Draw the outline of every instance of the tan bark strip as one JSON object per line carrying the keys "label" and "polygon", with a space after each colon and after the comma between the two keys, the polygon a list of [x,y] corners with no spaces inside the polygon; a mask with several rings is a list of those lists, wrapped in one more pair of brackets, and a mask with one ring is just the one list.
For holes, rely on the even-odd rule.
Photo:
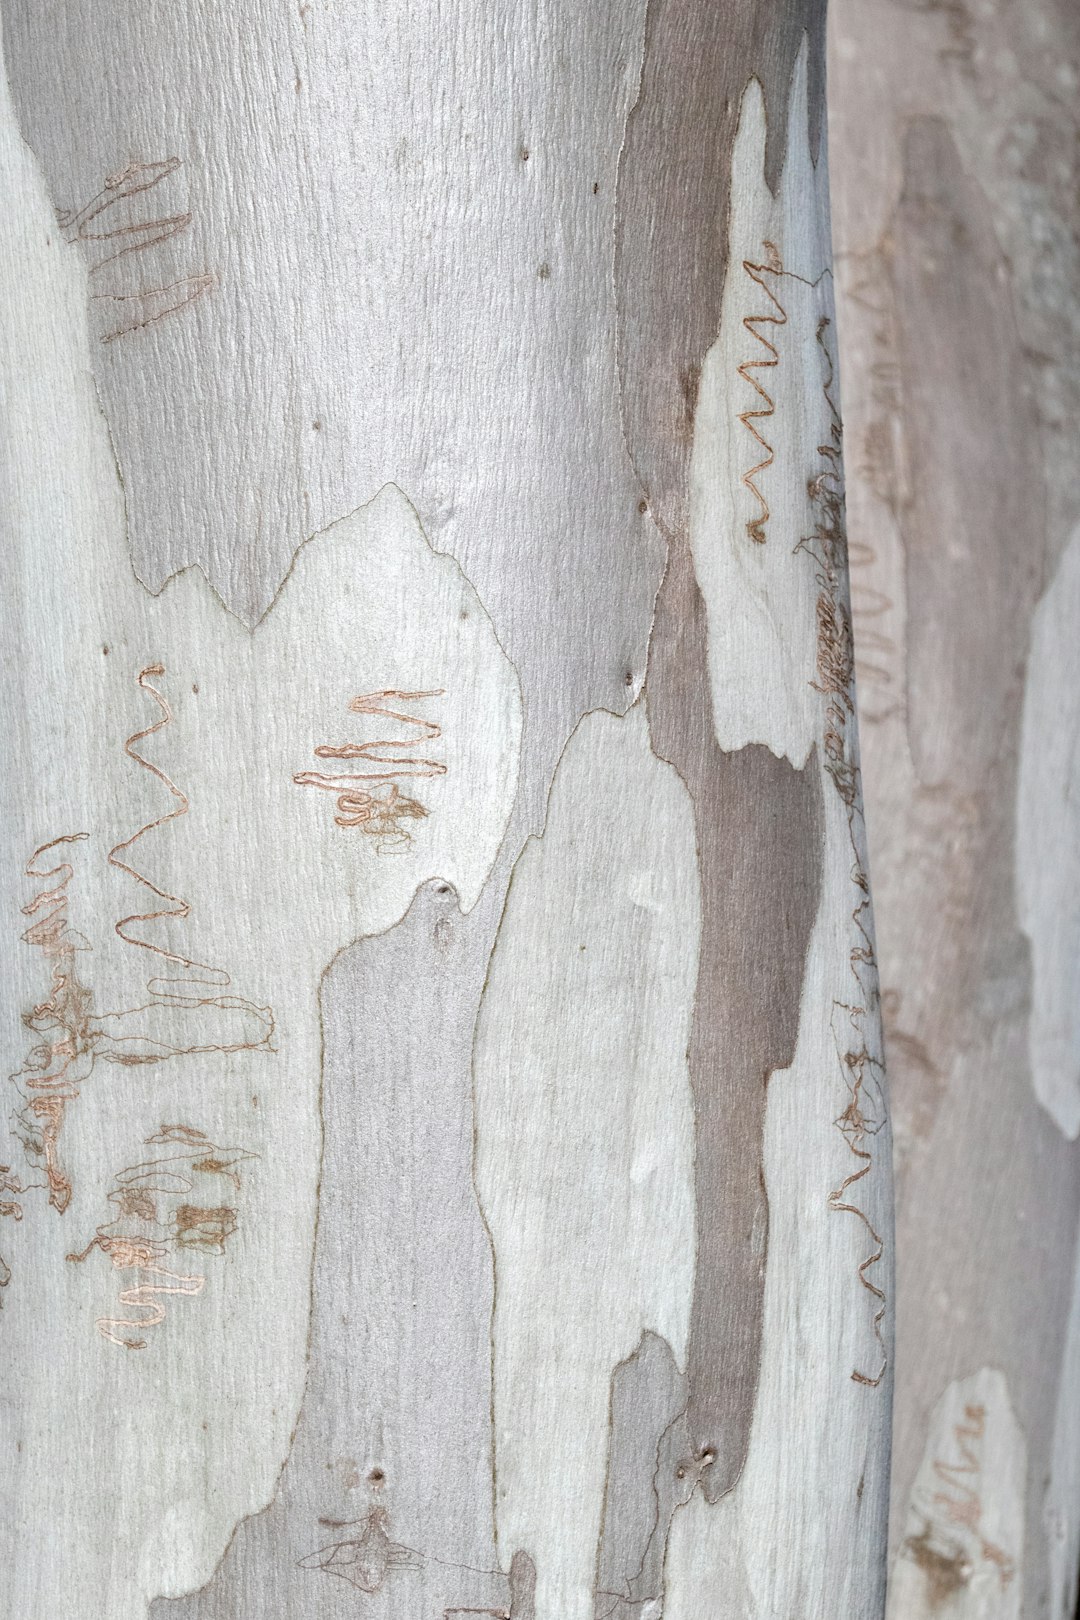
{"label": "tan bark strip", "polygon": [[403,923],[344,954],[323,984],[323,1020],[339,1034],[323,1072],[323,1151],[308,1380],[292,1448],[272,1507],[242,1523],[212,1582],[192,1598],[154,1604],[157,1620],[261,1620],[270,1614],[316,1612],[327,1620],[363,1612],[388,1620],[471,1608],[528,1619],[530,1576],[521,1556],[512,1583],[496,1558],[491,1510],[490,1388],[487,1322],[493,1287],[491,1256],[472,1186],[471,1009],[479,992],[481,916],[462,917],[450,886],[432,881],[421,890]]}
{"label": "tan bark strip", "polygon": [[[945,1074],[945,1086],[921,1132],[914,1116],[926,1089],[908,1055],[890,1046],[904,1142],[898,1215],[897,1367],[905,1369],[899,1389],[893,1535],[917,1458],[918,1411],[977,1358],[1005,1370],[1030,1458],[1047,1458],[1054,1415],[1047,1384],[1030,1376],[1030,1334],[1035,1321],[1047,1366],[1058,1366],[1068,1304],[1065,1289],[1047,1287],[1046,1255],[1068,1255],[1076,1226],[1077,1166],[1030,1094],[1031,961],[1017,921],[1015,813],[1024,674],[1033,614],[1045,567],[1045,498],[1038,430],[1029,405],[1027,367],[1008,271],[984,188],[960,159],[955,135],[941,118],[924,116],[907,125],[901,146],[903,183],[892,229],[899,248],[889,261],[910,494],[900,512],[906,603],[906,735],[915,772],[903,800],[891,753],[879,758],[869,815],[881,841],[871,853],[884,897],[883,980],[894,993],[898,1030],[919,1036]],[[1045,1580],[1046,1552],[1037,1493],[1025,1492],[1030,1587],[1037,1592]],[[956,1175],[957,1152],[979,1171],[972,1179]]]}
{"label": "tan bark strip", "polygon": [[[691,1447],[704,1466],[702,1487],[711,1502],[735,1485],[746,1456],[760,1364],[767,1206],[760,1167],[766,1081],[794,1056],[804,961],[818,901],[822,838],[817,756],[802,773],[759,746],[726,757],[716,743],[709,697],[706,617],[687,542],[687,479],[701,366],[718,330],[727,259],[726,228],[732,157],[744,86],[755,73],[762,80],[768,117],[766,176],[775,186],[788,145],[787,110],[797,54],[807,30],[815,64],[823,44],[823,14],[814,0],[802,7],[697,6],[689,0],[658,0],[649,9],[640,95],[629,121],[619,174],[616,267],[623,422],[630,452],[671,551],[655,617],[648,673],[649,709],[655,749],[681,772],[695,802],[704,904],[701,967],[690,1055],[697,1122],[698,1263],[689,1357]],[[822,80],[815,66],[808,128],[820,128]]]}
{"label": "tan bark strip", "polygon": [[802,772],[760,745],[725,754],[714,740],[707,671],[705,611],[687,550],[675,550],[657,607],[647,689],[654,747],[685,779],[695,805],[703,903],[701,957],[690,1055],[697,1137],[698,1253],[688,1362],[690,1450],[703,1464],[704,1493],[711,1502],[735,1485],[745,1460],[758,1381],[769,1210],[761,1170],[767,1079],[790,1065],[795,1053],[805,960],[819,899],[823,842],[821,791],[815,748]]}
{"label": "tan bark strip", "polygon": [[687,1500],[697,1482],[698,1471],[686,1454],[686,1379],[665,1339],[646,1331],[633,1355],[617,1367],[612,1381],[610,1442],[604,1517],[598,1563],[595,1620],[637,1620],[644,1605],[663,1603],[665,1557],[670,1524],[676,1508]]}

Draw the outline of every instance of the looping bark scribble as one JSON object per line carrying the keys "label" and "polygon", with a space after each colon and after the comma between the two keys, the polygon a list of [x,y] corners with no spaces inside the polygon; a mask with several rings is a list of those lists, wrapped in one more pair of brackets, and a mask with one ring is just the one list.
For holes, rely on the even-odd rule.
{"label": "looping bark scribble", "polygon": [[785,274],[779,252],[774,243],[765,240],[765,261],[756,264],[746,258],[742,262],[743,270],[765,295],[773,307],[773,312],[742,317],[742,326],[766,350],[766,357],[744,361],[737,368],[738,375],[753,388],[763,403],[761,407],[740,412],[738,418],[764,452],[764,458],[742,475],[742,482],[756,500],[760,509],[758,517],[748,520],[745,531],[755,543],[765,544],[770,507],[757,482],[758,476],[773,464],[775,457],[774,449],[756,425],[760,421],[770,418],[775,414],[774,398],[752,372],[779,366],[779,349],[758,329],[765,324],[779,328],[787,324],[788,317],[784,307],[764,279],[766,273],[778,276]]}
{"label": "looping bark scribble", "polygon": [[[796,548],[813,558],[819,592],[816,603],[817,635],[817,677],[811,684],[825,699],[824,764],[845,807],[852,855],[850,877],[859,897],[851,918],[856,938],[850,952],[850,966],[857,993],[852,1002],[834,1001],[834,1040],[848,1103],[834,1122],[858,1164],[826,1198],[830,1210],[855,1216],[866,1229],[874,1248],[858,1265],[859,1284],[877,1302],[871,1325],[881,1353],[881,1365],[875,1374],[853,1369],[851,1380],[875,1389],[882,1383],[888,1366],[882,1327],[887,1306],[886,1293],[867,1275],[884,1257],[884,1242],[868,1215],[848,1194],[874,1168],[872,1141],[885,1124],[883,1059],[867,1039],[880,997],[871,922],[869,881],[863,854],[861,794],[854,731],[854,654],[850,606],[845,592],[846,541],[841,451],[842,425],[833,394],[834,364],[825,338],[830,324],[829,316],[819,318],[816,337],[825,365],[823,389],[830,416],[829,440],[817,447],[823,465],[809,482],[808,490],[817,521],[813,532],[800,540]],[[848,1030],[837,1031],[837,1021]]]}
{"label": "looping bark scribble", "polygon": [[[172,719],[171,707],[149,677],[164,675],[163,665],[152,663],[138,673],[138,686],[152,695],[161,712],[159,720],[125,739],[124,753],[163,783],[177,804],[109,849],[106,860],[164,903],[159,909],[126,915],[114,924],[114,932],[125,944],[150,953],[175,967],[171,975],[151,977],[146,984],[148,999],[137,1006],[103,1011],[95,1005],[95,990],[79,977],[79,954],[92,964],[93,951],[86,937],[70,925],[70,886],[76,870],[68,860],[48,867],[41,860],[56,848],[88,843],[90,833],[64,834],[37,847],[27,861],[26,875],[42,886],[21,909],[32,920],[20,939],[41,951],[50,973],[48,996],[22,1015],[22,1023],[36,1037],[20,1069],[8,1077],[22,1100],[12,1117],[12,1133],[20,1141],[30,1178],[15,1173],[9,1164],[0,1167],[0,1217],[23,1219],[22,1197],[35,1188],[47,1191],[49,1205],[63,1215],[71,1202],[74,1187],[60,1160],[60,1140],[67,1113],[99,1061],[130,1066],[153,1064],[184,1055],[274,1050],[274,1011],[232,993],[229,973],[164,947],[132,931],[134,925],[189,918],[189,902],[164,890],[124,858],[145,834],[166,826],[188,812],[189,800],[163,771],[144,757],[134,746],[164,728]],[[10,1281],[10,1269],[0,1258],[0,1289]]]}
{"label": "looping bark scribble", "polygon": [[930,1587],[931,1600],[940,1603],[966,1586],[974,1572],[972,1554],[993,1566],[1002,1592],[1011,1584],[1016,1574],[1016,1560],[1002,1547],[985,1536],[981,1527],[983,1514],[981,1445],[985,1436],[986,1408],[980,1403],[970,1403],[964,1406],[963,1420],[952,1427],[957,1461],[934,1458],[933,1473],[942,1488],[935,1490],[923,1515],[923,1530],[907,1537],[901,1547],[901,1556],[911,1559],[922,1571]]}
{"label": "looping bark scribble", "polygon": [[[164,1054],[253,1050],[272,1050],[275,1025],[272,1009],[227,992],[232,982],[228,973],[129,932],[130,925],[189,918],[192,909],[186,900],[165,890],[122,857],[144,836],[187,815],[191,802],[162,769],[137,752],[135,745],[165,728],[173,719],[172,709],[161,691],[148,678],[164,676],[164,666],[157,662],[142,669],[137,677],[140,688],[150,693],[161,711],[159,720],[127,737],[123,749],[130,759],[160,780],[175,800],[175,807],[139,828],[136,832],[112,847],[108,853],[109,864],[121,870],[165,904],[160,909],[124,916],[114,926],[115,933],[126,943],[149,952],[185,971],[180,976],[151,978],[146,987],[157,1003],[188,1010],[211,1008],[253,1019],[261,1033],[255,1038],[162,1048]],[[152,1061],[156,1058],[139,1056],[133,1061]],[[221,993],[209,995],[200,992],[214,988]]]}
{"label": "looping bark scribble", "polygon": [[[160,246],[189,229],[193,214],[185,210],[146,219],[131,218],[122,206],[141,194],[152,190],[182,168],[182,160],[175,156],[152,162],[134,160],[105,178],[103,188],[80,210],[58,210],[58,221],[68,243],[79,242],[87,251],[89,277],[94,278],[109,265]],[[117,306],[118,325],[101,336],[103,345],[149,325],[195,301],[213,285],[214,277],[206,272],[181,277],[161,286],[91,292],[92,299]]]}
{"label": "looping bark scribble", "polygon": [[134,1272],[136,1280],[119,1293],[119,1305],[141,1314],[98,1318],[97,1327],[102,1336],[123,1349],[144,1350],[148,1341],[122,1330],[147,1330],[160,1325],[166,1317],[165,1297],[192,1297],[202,1292],[206,1276],[172,1270],[162,1262],[183,1251],[224,1256],[227,1241],[238,1229],[237,1211],[232,1205],[191,1202],[198,1176],[212,1176],[240,1186],[239,1164],[256,1156],[243,1149],[218,1147],[202,1132],[186,1125],[163,1125],[143,1145],[176,1147],[179,1151],[141,1162],[118,1173],[108,1198],[116,1213],[111,1221],[101,1224],[85,1250],[67,1255],[69,1262],[83,1263],[96,1249],[107,1255],[115,1270]]}
{"label": "looping bark scribble", "polygon": [[[373,837],[380,852],[406,849],[413,840],[404,822],[426,818],[429,812],[420,802],[401,793],[395,779],[446,775],[446,763],[409,755],[417,740],[380,739],[368,742],[317,746],[313,751],[319,759],[361,760],[391,768],[334,774],[312,771],[294,774],[293,781],[297,786],[311,786],[337,794],[336,824],[344,828],[355,828]],[[353,697],[347,708],[353,713],[382,717],[416,729],[422,739],[434,741],[443,735],[439,724],[386,706],[388,700],[411,702],[442,696],[445,690],[411,691],[389,689]],[[359,786],[364,781],[389,783],[387,792],[382,797]]]}

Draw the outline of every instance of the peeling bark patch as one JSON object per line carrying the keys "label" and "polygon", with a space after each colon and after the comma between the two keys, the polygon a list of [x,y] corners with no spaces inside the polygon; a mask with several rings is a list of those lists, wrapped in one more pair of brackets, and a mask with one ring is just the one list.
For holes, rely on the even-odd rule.
{"label": "peeling bark patch", "polygon": [[[910,502],[901,513],[907,575],[908,737],[922,783],[978,790],[1001,752],[1005,718],[1021,678],[1029,620],[1042,580],[1045,544],[1044,492],[1033,393],[1010,294],[1007,267],[995,234],[987,198],[963,168],[948,125],[937,117],[912,120],[903,143],[904,182],[892,230],[905,249],[892,257],[891,272],[898,310],[898,353],[911,478]],[[954,333],[962,347],[962,364],[953,344],[939,341],[940,332]],[[918,677],[931,664],[939,673],[934,683]]]}
{"label": "peeling bark patch", "polygon": [[[611,267],[617,164],[644,34],[646,0],[609,9],[566,0],[517,12],[514,25],[466,0],[436,13],[351,5],[330,28],[314,6],[252,0],[244,16],[178,0],[152,26],[135,26],[124,10],[72,5],[61,29],[27,0],[2,0],[4,51],[22,128],[81,264],[92,337],[88,358],[121,473],[134,569],[153,591],[186,564],[199,563],[230,608],[251,626],[265,613],[303,535],[320,531],[368,501],[389,477],[407,488],[435,545],[465,566],[528,690],[533,748],[528,751],[530,811],[537,819],[559,750],[583,711],[625,707],[622,671],[643,656],[663,558],[653,524],[632,519],[639,492],[620,434]],[[573,531],[573,588],[566,589],[567,552],[551,536]],[[572,264],[557,248],[571,230]],[[399,824],[416,834],[430,829],[409,817]],[[355,93],[374,74],[378,95]]]}
{"label": "peeling bark patch", "polygon": [[986,1369],[949,1385],[934,1411],[922,1461],[910,1497],[905,1534],[894,1569],[890,1592],[889,1615],[898,1620],[1016,1620],[1022,1612],[1022,1564],[1026,1459],[1024,1441],[1011,1408],[1003,1374]]}
{"label": "peeling bark patch", "polygon": [[[824,9],[819,0],[783,6],[702,5],[696,0],[652,0],[648,10],[640,95],[628,122],[619,175],[616,232],[616,274],[623,418],[630,452],[662,529],[669,535],[683,528],[691,434],[687,432],[686,379],[697,376],[718,329],[727,262],[726,231],[732,154],[744,88],[755,74],[762,83],[768,117],[766,180],[775,189],[787,149],[789,95],[796,59],[806,33],[811,55],[809,129],[815,141],[823,110]],[[677,184],[671,166],[673,152],[678,154]]]}
{"label": "peeling bark patch", "polygon": [[292,1448],[271,1507],[241,1524],[212,1582],[192,1598],[154,1604],[156,1615],[251,1620],[315,1603],[325,1620],[354,1614],[359,1593],[373,1615],[468,1613],[529,1616],[527,1555],[519,1554],[509,1574],[499,1567],[489,1510],[491,1474],[490,1393],[486,1313],[492,1297],[491,1256],[472,1186],[471,1019],[483,971],[482,920],[462,917],[449,884],[425,884],[401,924],[347,952],[324,983],[324,1013],[342,1033],[327,1061],[323,1097],[323,1158],[306,1389]]}
{"label": "peeling bark patch", "polygon": [[698,1251],[688,1365],[691,1454],[714,1459],[703,1470],[702,1485],[711,1502],[735,1485],[745,1460],[759,1375],[768,1212],[762,1173],[762,1143],[768,1078],[791,1064],[795,1053],[805,962],[820,895],[824,830],[816,748],[802,771],[760,745],[725,754],[715,740],[708,675],[705,609],[687,547],[673,550],[658,604],[647,682],[650,725],[656,752],[678,769],[694,801],[703,899],[701,955],[690,1052],[697,1144]]}
{"label": "peeling bark patch", "polygon": [[[688,1361],[688,1438],[710,1502],[733,1487],[745,1462],[759,1376],[768,1209],[761,1170],[767,1081],[794,1058],[805,961],[819,899],[823,837],[821,794],[816,749],[802,771],[758,744],[725,755],[716,741],[709,690],[708,625],[688,543],[688,471],[693,435],[685,433],[685,378],[698,375],[719,328],[728,257],[726,236],[732,159],[744,87],[755,72],[761,80],[767,112],[765,178],[775,189],[785,157],[790,88],[805,27],[812,56],[823,48],[819,8],[697,7],[684,0],[655,0],[648,15],[640,96],[628,124],[619,177],[616,259],[623,419],[630,451],[669,547],[668,567],[657,603],[646,683],[653,747],[680,772],[694,803],[703,898],[702,944],[690,1054],[697,1141],[698,1254]],[[813,68],[809,125],[816,130],[822,114],[820,72]],[[663,169],[671,150],[686,154],[676,187]]]}
{"label": "peeling bark patch", "polygon": [[699,1475],[686,1456],[686,1381],[666,1341],[654,1333],[644,1333],[634,1354],[616,1368],[612,1381],[611,1426],[604,1518],[599,1552],[595,1620],[635,1620],[647,1605],[662,1605],[664,1566],[670,1524],[676,1508],[689,1499]]}

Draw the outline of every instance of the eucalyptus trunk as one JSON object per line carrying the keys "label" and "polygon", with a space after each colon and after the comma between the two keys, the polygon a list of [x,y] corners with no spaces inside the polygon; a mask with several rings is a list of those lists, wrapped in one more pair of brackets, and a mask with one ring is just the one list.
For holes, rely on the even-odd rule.
{"label": "eucalyptus trunk", "polygon": [[1,0],[9,96],[3,119],[5,816],[4,1049],[12,1115],[3,1191],[7,1618],[103,1613],[113,1620],[493,1614],[527,1620],[882,1615],[891,1373],[891,1173],[854,706],[824,133],[823,10],[816,0],[548,0],[142,6]]}

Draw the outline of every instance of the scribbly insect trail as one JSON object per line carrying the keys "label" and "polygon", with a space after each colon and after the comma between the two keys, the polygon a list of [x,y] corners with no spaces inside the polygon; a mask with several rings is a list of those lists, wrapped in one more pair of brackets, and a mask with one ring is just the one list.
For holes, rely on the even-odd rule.
{"label": "scribbly insect trail", "polygon": [[817,521],[811,534],[801,539],[795,549],[811,556],[816,568],[817,672],[812,684],[825,700],[824,752],[826,768],[845,807],[852,852],[851,877],[859,896],[852,917],[855,940],[849,956],[855,992],[852,1002],[834,1001],[833,1033],[848,1103],[834,1123],[858,1164],[826,1198],[830,1210],[855,1216],[864,1225],[874,1247],[858,1266],[859,1283],[877,1302],[871,1325],[882,1356],[877,1372],[851,1371],[853,1381],[873,1388],[880,1385],[888,1368],[882,1328],[887,1297],[868,1274],[884,1257],[884,1242],[866,1212],[853,1200],[852,1189],[869,1175],[874,1165],[872,1142],[885,1123],[882,1058],[868,1038],[880,997],[871,923],[869,882],[863,852],[864,838],[854,731],[854,653],[850,609],[844,591],[846,548],[841,450],[842,425],[833,395],[834,367],[826,336],[831,321],[822,316],[815,335],[824,360],[824,394],[830,414],[830,441],[817,447],[823,465],[807,486]]}
{"label": "scribbly insect trail", "polygon": [[43,1173],[46,1180],[23,1182],[5,1166],[0,1171],[0,1190],[13,1194],[15,1199],[0,1206],[0,1212],[21,1220],[23,1211],[18,1198],[34,1187],[47,1188],[49,1204],[63,1214],[70,1203],[73,1185],[58,1163],[58,1144],[67,1104],[75,1100],[94,1063],[94,1036],[91,1017],[92,994],[79,980],[76,955],[89,950],[88,941],[70,926],[68,888],[75,871],[66,859],[42,866],[52,851],[88,840],[87,833],[60,836],[36,848],[24,868],[27,876],[43,885],[20,910],[32,921],[21,935],[22,942],[41,951],[50,971],[49,996],[22,1016],[23,1024],[36,1038],[21,1069],[10,1077],[24,1103],[14,1117],[14,1132],[22,1142],[27,1163]]}
{"label": "scribbly insect trail", "polygon": [[311,1570],[318,1569],[347,1581],[359,1591],[370,1594],[379,1591],[391,1571],[400,1568],[421,1568],[424,1561],[416,1550],[393,1541],[389,1533],[389,1517],[386,1508],[376,1506],[361,1520],[342,1523],[335,1521],[320,1521],[326,1528],[353,1529],[355,1534],[332,1543],[299,1560],[299,1568]]}
{"label": "scribbly insect trail", "polygon": [[[140,754],[135,745],[163,728],[171,718],[170,706],[148,677],[165,673],[156,663],[140,671],[137,684],[152,695],[162,712],[158,722],[131,735],[123,746],[129,758],[161,780],[176,801],[174,807],[110,849],[107,860],[164,903],[159,909],[127,915],[113,926],[124,943],[151,953],[173,967],[172,975],[149,978],[145,1003],[117,1010],[98,1009],[93,988],[80,977],[79,959],[92,963],[92,946],[69,920],[69,888],[75,871],[70,861],[57,859],[51,852],[90,841],[89,833],[65,834],[37,847],[26,864],[26,874],[40,886],[21,910],[30,921],[21,941],[41,952],[49,968],[49,994],[22,1016],[22,1022],[35,1038],[20,1070],[8,1076],[21,1100],[12,1118],[12,1133],[20,1142],[28,1176],[0,1163],[0,1216],[22,1221],[24,1196],[36,1188],[47,1191],[49,1204],[62,1215],[70,1205],[73,1187],[60,1159],[61,1134],[67,1113],[99,1061],[130,1066],[153,1064],[188,1054],[273,1051],[274,1021],[272,1009],[230,993],[230,975],[132,933],[133,926],[165,919],[184,919],[191,913],[188,903],[160,888],[125,858],[141,837],[187,813],[188,800],[163,772]],[[11,1280],[7,1263],[0,1259],[0,1289]]]}
{"label": "scribbly insect trail", "polygon": [[332,1542],[299,1560],[297,1567],[336,1576],[367,1595],[379,1592],[392,1572],[405,1569],[422,1570],[427,1562],[448,1569],[458,1569],[509,1584],[509,1605],[497,1607],[444,1607],[443,1620],[460,1615],[490,1616],[495,1620],[535,1620],[535,1567],[530,1556],[520,1549],[513,1556],[508,1577],[498,1570],[481,1570],[426,1556],[417,1549],[391,1539],[389,1512],[382,1505],[373,1507],[364,1517],[351,1521],[319,1519],[322,1528],[351,1531],[351,1535]]}
{"label": "scribbly insect trail", "polygon": [[[874,414],[864,429],[858,467],[863,482],[895,517],[910,498],[903,450],[902,387],[892,302],[884,291],[889,273],[887,250],[881,245],[845,256],[847,301],[868,315],[875,357],[866,370]],[[881,697],[891,700],[891,706],[873,716],[880,720],[902,712],[902,697],[894,667],[899,651],[897,642],[881,623],[895,607],[890,595],[867,582],[866,575],[875,572],[878,560],[875,548],[865,540],[849,544],[848,562],[852,607],[859,626],[858,676],[861,684],[881,688]]]}
{"label": "scribbly insect trail", "polygon": [[[107,860],[164,904],[157,909],[123,916],[114,926],[114,931],[125,943],[151,953],[181,972],[150,978],[146,987],[154,1002],[137,1011],[150,1011],[154,1004],[185,1011],[214,1009],[255,1023],[250,1038],[221,1041],[175,1045],[160,1041],[154,1043],[163,1056],[207,1052],[229,1053],[244,1050],[272,1050],[275,1027],[272,1009],[228,992],[232,980],[227,972],[178,953],[130,931],[133,925],[149,924],[163,920],[186,920],[192,911],[188,901],[160,887],[125,858],[140,839],[188,814],[190,804],[187,797],[158,765],[154,765],[135,746],[164,729],[173,719],[170,703],[149,678],[164,676],[164,666],[157,662],[143,668],[136,677],[140,688],[150,694],[160,710],[160,718],[126,738],[124,751],[131,760],[160,780],[175,802],[173,807],[109,849]],[[141,1049],[130,1061],[138,1062],[155,1060],[143,1054],[141,1038],[133,1035]]]}
{"label": "scribbly insect trail", "polygon": [[104,1339],[129,1350],[145,1350],[148,1341],[141,1335],[165,1321],[167,1297],[194,1297],[205,1288],[205,1275],[174,1270],[174,1257],[191,1254],[224,1256],[227,1242],[238,1228],[237,1209],[229,1202],[205,1203],[195,1197],[200,1176],[240,1190],[239,1164],[255,1155],[238,1147],[219,1148],[202,1132],[185,1124],[162,1125],[155,1134],[145,1139],[144,1146],[174,1149],[119,1172],[107,1197],[115,1212],[111,1220],[100,1225],[85,1250],[67,1255],[69,1262],[82,1263],[97,1249],[108,1257],[115,1271],[132,1272],[134,1281],[119,1292],[119,1305],[130,1314],[99,1318],[96,1325]]}
{"label": "scribbly insect trail", "polygon": [[[136,197],[153,190],[183,167],[181,158],[175,157],[149,162],[134,160],[105,178],[103,188],[80,210],[60,210],[57,218],[68,243],[79,242],[87,251],[90,278],[97,277],[107,267],[160,246],[185,232],[193,221],[190,211],[168,212],[152,218],[135,219],[127,205]],[[193,303],[214,284],[214,276],[204,273],[182,277],[166,284],[130,290],[95,290],[91,296],[97,301],[113,306],[119,324],[102,336],[101,342],[106,344],[148,325]]]}
{"label": "scribbly insect trail", "polygon": [[[295,774],[292,781],[299,786],[311,786],[337,794],[335,821],[338,826],[357,829],[373,837],[379,851],[405,850],[412,841],[406,822],[424,818],[430,813],[420,802],[399,792],[396,779],[446,775],[447,764],[411,754],[418,741],[433,742],[443,735],[439,724],[388,706],[388,702],[411,703],[444,695],[444,690],[410,691],[390,689],[356,696],[348,705],[349,712],[387,719],[416,729],[420,736],[407,740],[381,739],[367,742],[317,746],[313,751],[319,759],[362,760],[377,768],[349,773],[335,774],[312,771]],[[388,787],[382,796],[361,786],[365,782],[387,783]]]}
{"label": "scribbly insect trail", "polygon": [[762,264],[746,259],[742,261],[742,269],[764,294],[772,307],[772,312],[742,317],[742,325],[765,351],[765,356],[744,361],[737,368],[738,375],[752,387],[762,402],[760,406],[740,412],[738,418],[764,453],[763,458],[745,473],[741,480],[759,506],[759,515],[747,521],[746,532],[753,541],[764,545],[770,508],[758,482],[759,476],[772,466],[775,459],[774,449],[757,425],[775,415],[775,405],[773,397],[754,373],[774,369],[779,366],[779,349],[759,328],[765,326],[781,327],[787,324],[788,315],[776,295],[764,279],[766,275],[782,276],[784,272],[781,257],[774,243],[766,240],[762,243],[766,255]]}
{"label": "scribbly insect trail", "polygon": [[980,1491],[982,1470],[981,1449],[986,1427],[986,1408],[982,1404],[966,1403],[962,1420],[953,1426],[956,1461],[935,1458],[932,1473],[941,1488],[934,1490],[928,1512],[923,1512],[923,1530],[905,1539],[901,1552],[918,1564],[942,1598],[966,1584],[973,1572],[968,1550],[972,1545],[980,1558],[994,1568],[1002,1591],[1010,1585],[1016,1574],[1015,1559],[981,1532],[983,1505]]}

